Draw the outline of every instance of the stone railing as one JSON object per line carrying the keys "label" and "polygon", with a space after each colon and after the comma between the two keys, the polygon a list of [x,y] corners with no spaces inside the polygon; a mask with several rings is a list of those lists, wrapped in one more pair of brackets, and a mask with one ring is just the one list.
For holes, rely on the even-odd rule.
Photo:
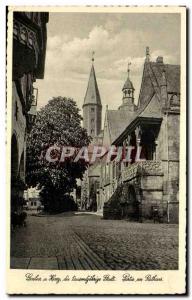
{"label": "stone railing", "polygon": [[136,164],[131,164],[126,167],[125,168],[122,173],[122,180],[125,181],[130,180],[135,177],[137,176],[138,164],[134,163]]}
{"label": "stone railing", "polygon": [[162,175],[162,171],[161,162],[159,161],[149,160],[148,160],[141,162],[137,162],[133,164],[131,164],[126,167],[125,168],[122,173],[122,177],[123,181],[131,180],[132,179],[137,176],[142,174],[149,175]]}
{"label": "stone railing", "polygon": [[151,175],[160,175],[162,174],[162,170],[161,161],[150,160],[146,160],[146,161],[140,163],[142,168],[143,173]]}

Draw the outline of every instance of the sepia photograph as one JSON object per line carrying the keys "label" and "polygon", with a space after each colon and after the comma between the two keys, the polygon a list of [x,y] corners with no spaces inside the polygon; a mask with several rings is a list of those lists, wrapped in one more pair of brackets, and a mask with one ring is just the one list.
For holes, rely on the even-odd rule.
{"label": "sepia photograph", "polygon": [[[179,252],[182,256],[184,265],[184,239],[180,253],[180,234],[185,234],[185,228],[180,229],[185,222],[185,175],[181,177],[181,166],[186,164],[181,139],[185,134],[185,92],[185,55],[181,47],[186,24],[182,25],[185,8],[147,10],[135,9],[98,9],[94,7],[85,9],[48,9],[9,7],[8,24],[8,98],[7,110],[8,120],[7,142],[10,147],[9,180],[10,199],[9,214],[9,236],[10,242],[9,267],[10,271],[24,270],[25,283],[38,279],[37,270],[53,272],[59,270],[70,271],[112,271],[122,271],[122,282],[131,280],[131,271],[145,271],[144,282],[156,282],[165,280],[157,271],[181,271]],[[95,281],[97,277],[86,278],[73,274],[72,282]],[[104,277],[103,281],[116,281],[109,277]],[[48,281],[58,280],[51,274]]]}

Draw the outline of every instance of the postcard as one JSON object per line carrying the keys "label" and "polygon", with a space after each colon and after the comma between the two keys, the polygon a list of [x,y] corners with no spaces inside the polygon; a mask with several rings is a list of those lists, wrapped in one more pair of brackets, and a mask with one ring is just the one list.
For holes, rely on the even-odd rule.
{"label": "postcard", "polygon": [[7,24],[7,206],[7,294],[113,295],[169,295],[186,293],[186,7],[151,7],[79,6],[73,7],[47,6],[9,6]]}

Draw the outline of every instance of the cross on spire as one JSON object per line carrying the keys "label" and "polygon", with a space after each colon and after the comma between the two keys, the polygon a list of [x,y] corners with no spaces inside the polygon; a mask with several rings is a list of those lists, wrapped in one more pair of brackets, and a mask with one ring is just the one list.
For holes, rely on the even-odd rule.
{"label": "cross on spire", "polygon": [[150,51],[148,45],[146,48],[146,57],[145,61],[148,62],[150,61]]}
{"label": "cross on spire", "polygon": [[131,62],[128,62],[128,71],[127,69],[128,75],[128,77],[129,79],[130,69]]}
{"label": "cross on spire", "polygon": [[95,51],[92,51],[92,62],[93,64],[94,60]]}

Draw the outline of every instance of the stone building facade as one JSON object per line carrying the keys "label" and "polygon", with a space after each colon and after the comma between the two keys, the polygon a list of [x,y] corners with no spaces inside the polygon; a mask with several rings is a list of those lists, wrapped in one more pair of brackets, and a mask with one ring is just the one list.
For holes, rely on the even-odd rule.
{"label": "stone building facade", "polygon": [[[118,131],[113,121],[116,117],[119,124],[119,111],[114,112],[106,111],[106,125],[104,125],[104,144],[106,139],[113,145],[117,147],[120,146],[124,148],[132,146],[133,148],[130,163],[118,162],[114,159],[109,163],[105,163],[105,158],[101,164],[100,188],[97,195],[98,209],[103,211],[105,218],[119,218],[124,217],[139,220],[153,218],[154,212],[156,212],[160,221],[178,223],[178,214],[179,204],[178,200],[179,188],[179,143],[180,109],[180,66],[164,64],[162,57],[158,57],[156,62],[151,62],[149,57],[148,48],[146,58],[144,65],[143,74],[139,98],[137,107],[135,106],[131,116],[126,110],[127,117],[125,122],[123,121]],[[141,149],[139,157],[141,161],[136,161],[136,157],[137,149]],[[114,117],[109,117],[111,113]]]}
{"label": "stone building facade", "polygon": [[25,173],[26,147],[27,135],[30,131],[35,120],[37,102],[38,90],[34,88],[33,83],[38,79],[43,79],[44,71],[46,48],[47,34],[46,25],[48,21],[48,13],[38,12],[14,12],[13,19],[13,55],[12,78],[12,126],[11,149],[11,200],[12,204],[11,207],[12,211],[18,210],[20,206],[20,201],[19,199],[23,197],[23,191],[25,187]]}
{"label": "stone building facade", "polygon": [[[179,201],[179,141],[180,113],[180,65],[175,65],[165,64],[162,57],[158,57],[155,62],[150,61],[149,48],[146,48],[146,56],[143,69],[143,73],[138,102],[135,105],[134,96],[134,86],[130,78],[130,71],[128,68],[128,75],[122,90],[122,100],[117,110],[111,110],[107,107],[106,109],[103,130],[100,134],[101,139],[99,144],[107,147],[112,146],[116,148],[121,147],[125,151],[130,148],[131,158],[131,162],[123,162],[123,157],[119,162],[115,157],[108,162],[106,161],[107,153],[98,161],[88,169],[86,173],[85,187],[87,201],[90,202],[90,182],[94,179],[95,183],[99,181],[99,187],[96,183],[95,195],[97,200],[97,212],[103,214],[104,218],[125,218],[137,220],[153,219],[155,213],[159,221],[166,222],[178,223]],[[95,136],[93,143],[97,144],[97,139]]]}

